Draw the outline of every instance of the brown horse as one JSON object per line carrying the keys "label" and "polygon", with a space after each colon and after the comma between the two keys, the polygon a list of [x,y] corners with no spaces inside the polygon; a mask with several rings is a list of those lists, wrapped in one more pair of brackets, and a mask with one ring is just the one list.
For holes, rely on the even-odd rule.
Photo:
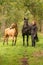
{"label": "brown horse", "polygon": [[10,27],[11,28],[6,28],[5,31],[4,35],[4,39],[3,46],[6,40],[7,44],[8,46],[8,38],[11,37],[12,37],[12,45],[15,45],[17,40],[18,30],[17,23],[13,23]]}

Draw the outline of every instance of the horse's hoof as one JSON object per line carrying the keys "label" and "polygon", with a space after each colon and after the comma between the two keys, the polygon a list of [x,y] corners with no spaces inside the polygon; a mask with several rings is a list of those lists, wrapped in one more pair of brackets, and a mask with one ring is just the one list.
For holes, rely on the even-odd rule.
{"label": "horse's hoof", "polygon": [[39,42],[39,40],[36,40],[36,42]]}
{"label": "horse's hoof", "polygon": [[29,46],[29,44],[26,45]]}
{"label": "horse's hoof", "polygon": [[3,45],[4,45],[4,44],[3,43]]}
{"label": "horse's hoof", "polygon": [[12,45],[13,47],[13,44]]}
{"label": "horse's hoof", "polygon": [[4,46],[4,43],[3,44]]}
{"label": "horse's hoof", "polygon": [[16,45],[15,43],[14,46]]}
{"label": "horse's hoof", "polygon": [[28,44],[27,47],[29,46]]}
{"label": "horse's hoof", "polygon": [[25,44],[22,45],[25,46]]}
{"label": "horse's hoof", "polygon": [[23,46],[25,46],[24,44]]}

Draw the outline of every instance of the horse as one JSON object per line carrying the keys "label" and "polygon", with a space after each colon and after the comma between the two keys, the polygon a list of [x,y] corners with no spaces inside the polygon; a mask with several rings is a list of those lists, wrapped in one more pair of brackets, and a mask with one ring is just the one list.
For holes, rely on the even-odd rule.
{"label": "horse", "polygon": [[22,31],[23,43],[23,47],[25,44],[25,35],[27,38],[27,47],[29,45],[28,42],[29,35],[31,35],[31,27],[30,22],[28,25],[28,19],[24,18],[24,22],[23,26]]}
{"label": "horse", "polygon": [[8,38],[11,37],[12,37],[12,45],[15,45],[17,40],[18,30],[18,28],[17,23],[12,23],[10,27],[11,28],[6,28],[4,32],[4,37],[3,46],[6,40],[7,44],[8,46]]}

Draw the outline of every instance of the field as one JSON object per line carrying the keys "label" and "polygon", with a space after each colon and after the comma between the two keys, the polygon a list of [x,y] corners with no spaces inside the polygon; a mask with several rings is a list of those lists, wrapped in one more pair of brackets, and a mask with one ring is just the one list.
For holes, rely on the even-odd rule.
{"label": "field", "polygon": [[35,48],[31,46],[31,39],[29,37],[29,46],[28,47],[26,46],[27,45],[23,46],[22,37],[19,35],[18,37],[16,46],[12,46],[12,42],[13,41],[9,40],[9,45],[6,45],[5,43],[4,47],[2,43],[4,42],[0,41],[0,65],[43,65],[43,35],[42,34],[38,34],[39,38],[39,42],[36,43],[36,47]]}

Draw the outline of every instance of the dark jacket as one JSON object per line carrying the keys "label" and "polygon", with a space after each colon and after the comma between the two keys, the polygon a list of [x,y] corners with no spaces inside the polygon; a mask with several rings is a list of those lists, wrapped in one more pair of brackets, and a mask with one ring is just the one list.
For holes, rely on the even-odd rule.
{"label": "dark jacket", "polygon": [[37,28],[36,24],[34,25],[32,25],[31,30],[31,35],[33,35],[35,37],[37,33]]}

